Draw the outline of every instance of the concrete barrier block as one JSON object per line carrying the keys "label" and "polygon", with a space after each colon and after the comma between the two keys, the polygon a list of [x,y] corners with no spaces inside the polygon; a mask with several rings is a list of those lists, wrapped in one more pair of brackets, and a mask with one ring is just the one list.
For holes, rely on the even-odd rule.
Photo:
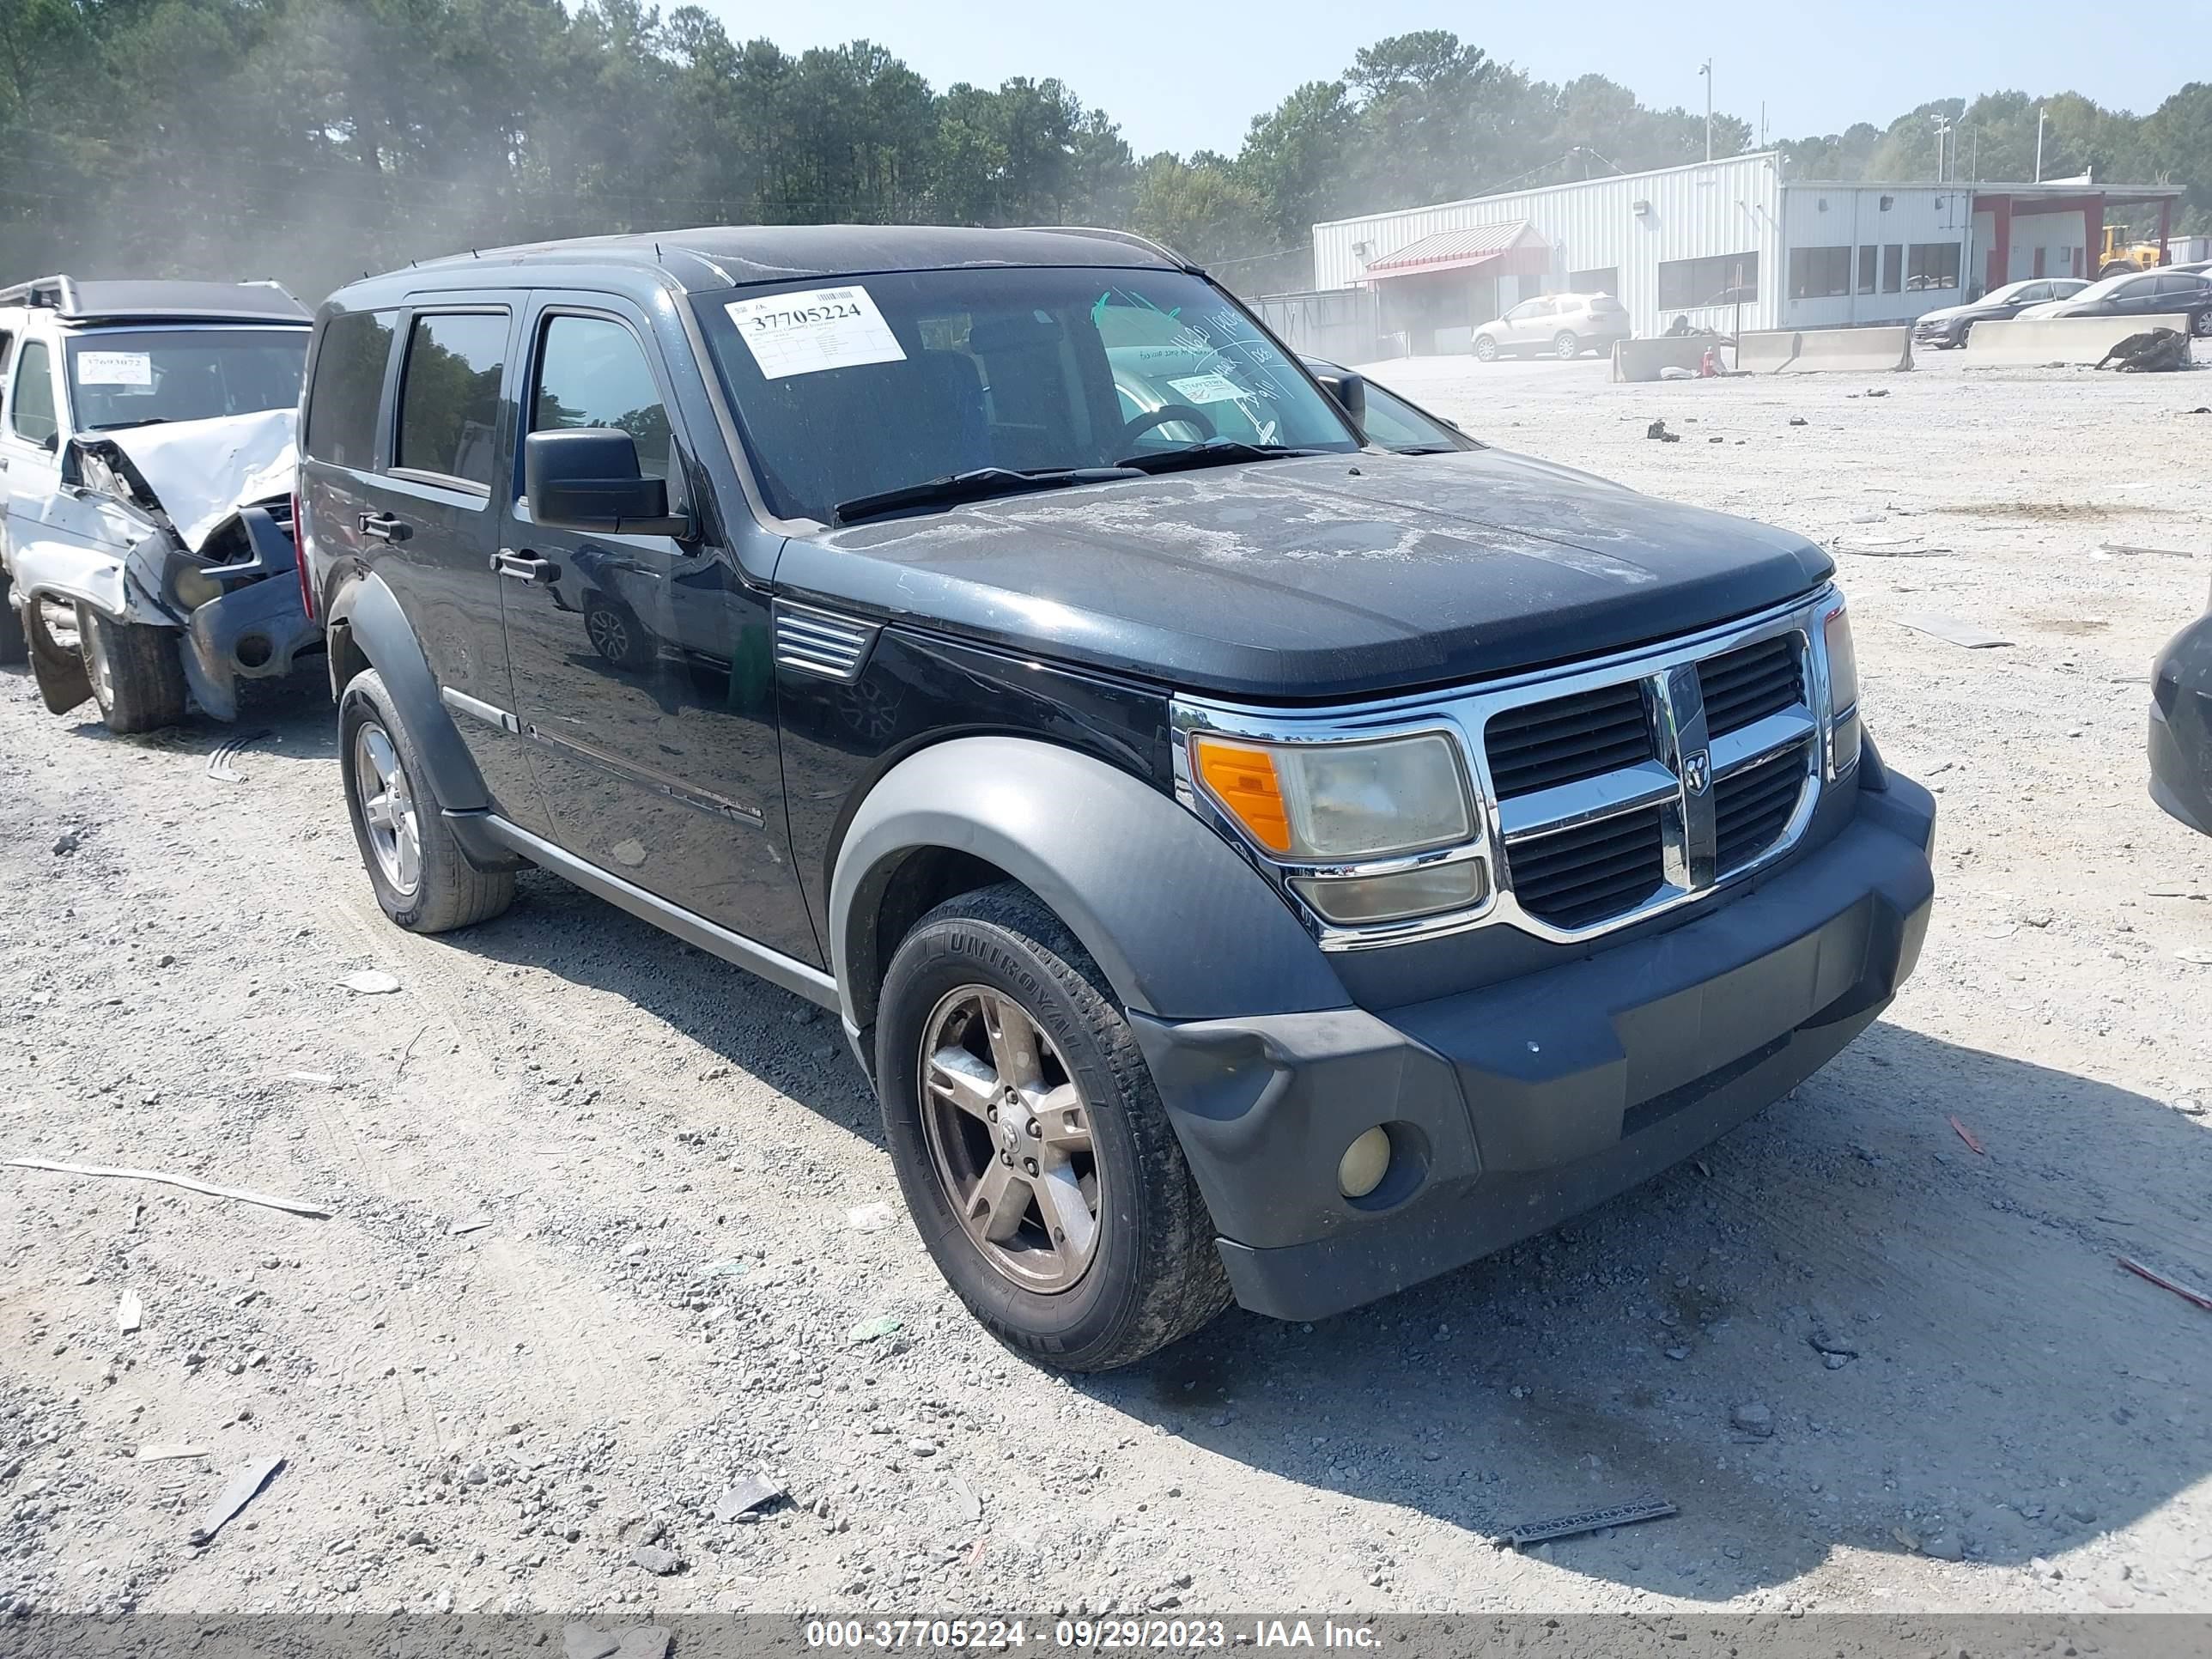
{"label": "concrete barrier block", "polygon": [[1799,331],[1797,351],[1778,372],[1794,374],[1825,372],[1880,373],[1910,370],[1913,367],[1910,325],[1810,330]]}
{"label": "concrete barrier block", "polygon": [[1970,366],[2095,364],[2116,344],[2131,335],[2164,327],[2188,335],[2190,321],[2183,313],[2116,317],[2025,319],[1976,323],[1967,336],[1963,360]]}
{"label": "concrete barrier block", "polygon": [[1610,379],[1615,382],[1645,382],[1660,380],[1663,368],[1679,368],[1695,372],[1699,367],[1705,350],[1718,343],[1711,337],[1691,336],[1619,341],[1614,344]]}
{"label": "concrete barrier block", "polygon": [[1741,333],[1737,339],[1735,366],[1739,372],[1755,374],[1772,374],[1783,371],[1799,353],[1801,336],[1795,331],[1753,331]]}

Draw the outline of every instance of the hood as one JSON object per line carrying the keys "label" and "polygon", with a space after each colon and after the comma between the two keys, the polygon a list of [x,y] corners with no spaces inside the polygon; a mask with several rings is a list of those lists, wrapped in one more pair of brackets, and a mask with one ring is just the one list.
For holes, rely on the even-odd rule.
{"label": "hood", "polygon": [[284,409],[248,415],[163,423],[85,435],[88,441],[111,444],[122,452],[169,519],[189,550],[198,554],[206,541],[240,507],[289,495],[295,484],[296,411]]}
{"label": "hood", "polygon": [[1637,646],[1744,616],[1806,593],[1832,571],[1828,556],[1798,535],[1636,494],[1571,471],[1494,450],[1419,457],[1369,453],[1290,459],[1045,492],[792,538],[781,554],[775,583],[795,597],[932,624],[1015,648],[1164,682],[1179,690],[1262,701],[1330,700],[1473,680]]}
{"label": "hood", "polygon": [[1917,320],[1918,324],[1935,323],[1946,323],[1960,319],[1971,312],[1981,309],[1980,304],[1974,305],[1960,305],[1938,308],[1922,313]]}
{"label": "hood", "polygon": [[2069,314],[2072,301],[2042,301],[2026,307],[2016,314],[2014,320],[2031,319]]}

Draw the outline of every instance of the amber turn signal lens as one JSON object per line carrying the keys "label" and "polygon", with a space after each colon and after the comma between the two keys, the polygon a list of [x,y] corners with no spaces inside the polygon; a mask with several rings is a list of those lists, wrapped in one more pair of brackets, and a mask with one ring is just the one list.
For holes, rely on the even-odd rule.
{"label": "amber turn signal lens", "polygon": [[1191,740],[1198,775],[1208,791],[1260,845],[1273,854],[1286,854],[1291,847],[1291,830],[1273,755],[1268,750],[1207,736],[1197,736]]}

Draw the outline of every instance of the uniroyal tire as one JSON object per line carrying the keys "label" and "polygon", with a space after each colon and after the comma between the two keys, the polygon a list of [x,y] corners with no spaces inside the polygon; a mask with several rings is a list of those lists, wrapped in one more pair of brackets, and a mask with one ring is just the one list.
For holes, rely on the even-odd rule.
{"label": "uniroyal tire", "polygon": [[[944,1276],[978,1321],[1010,1347],[1048,1364],[1073,1371],[1106,1370],[1139,1360],[1210,1322],[1231,1300],[1209,1216],[1127,1024],[1095,963],[1056,916],[1024,888],[1010,884],[956,897],[924,916],[896,949],[882,988],[876,1024],[878,1084],[888,1144],[911,1216]],[[1097,1243],[1079,1279],[1050,1292],[1027,1288],[994,1261],[962,1218],[925,1115],[922,1085],[923,1044],[939,1009],[976,989],[1018,1004],[1079,1096],[1095,1156]]]}
{"label": "uniroyal tire", "polygon": [[[391,921],[410,932],[434,934],[483,921],[505,911],[512,902],[516,881],[512,872],[482,872],[469,863],[456,841],[432,788],[417,746],[376,672],[366,669],[353,678],[340,698],[339,757],[345,796],[356,840],[378,902]],[[398,849],[410,841],[415,850],[410,860]],[[399,828],[402,815],[411,823],[411,832]]]}
{"label": "uniroyal tire", "polygon": [[81,602],[76,608],[80,644],[94,699],[110,731],[129,736],[173,726],[185,717],[188,693],[179,653],[180,636],[174,629],[113,620]]}

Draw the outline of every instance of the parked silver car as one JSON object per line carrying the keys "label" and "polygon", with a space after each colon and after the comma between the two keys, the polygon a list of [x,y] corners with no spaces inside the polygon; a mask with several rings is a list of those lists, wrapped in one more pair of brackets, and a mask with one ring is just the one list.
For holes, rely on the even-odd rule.
{"label": "parked silver car", "polygon": [[1477,359],[1489,362],[1504,355],[1547,355],[1567,362],[1590,349],[1607,354],[1616,341],[1631,337],[1633,332],[1627,310],[1612,295],[1565,293],[1525,300],[1496,319],[1474,330],[1471,348]]}

